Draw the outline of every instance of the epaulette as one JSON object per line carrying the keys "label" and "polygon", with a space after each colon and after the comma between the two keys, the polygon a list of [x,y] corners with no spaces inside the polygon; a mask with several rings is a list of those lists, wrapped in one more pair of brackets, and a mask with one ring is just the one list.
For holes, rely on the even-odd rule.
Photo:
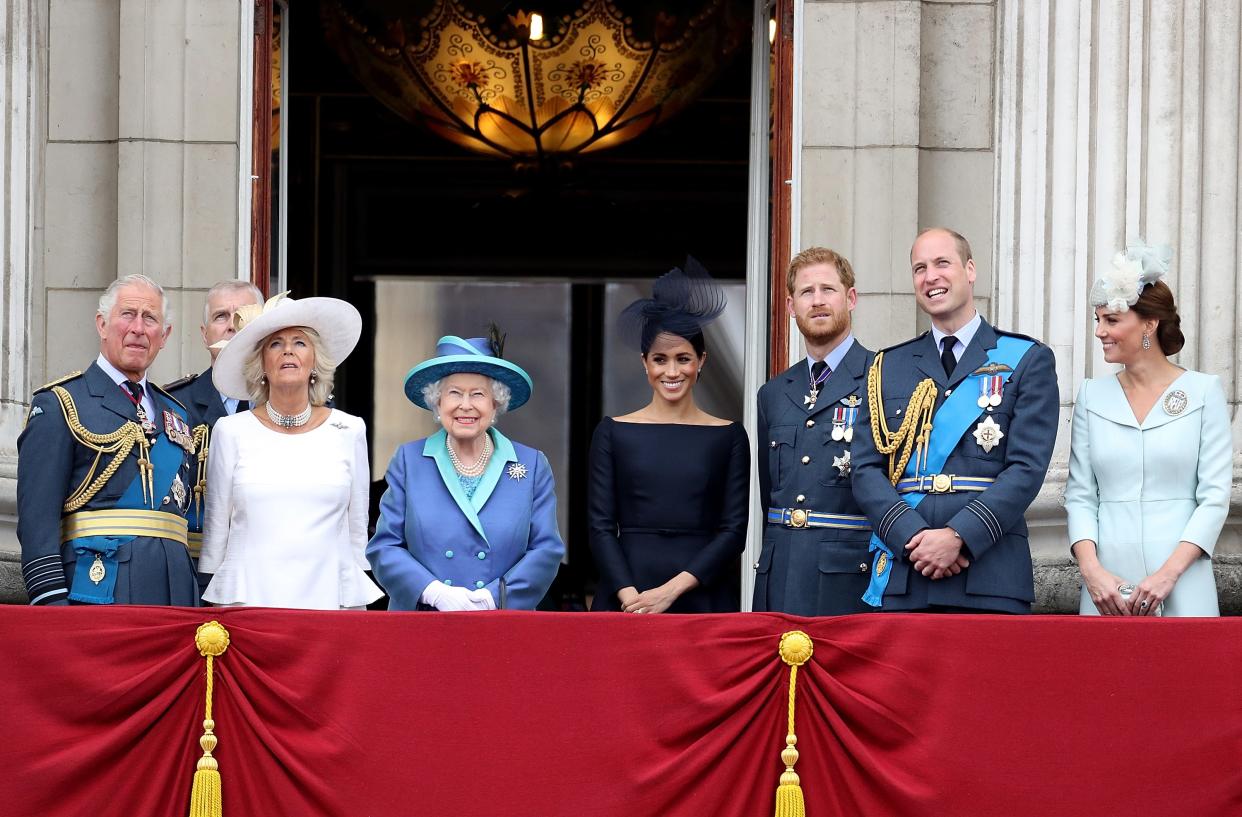
{"label": "epaulette", "polygon": [[930,330],[927,330],[914,337],[893,345],[880,350],[881,353],[886,353],[924,339],[929,334]]}
{"label": "epaulette", "polygon": [[45,384],[34,390],[36,394],[47,390],[82,376],[83,372],[81,370],[72,372]]}
{"label": "epaulette", "polygon": [[187,412],[189,412],[188,408],[175,397],[173,395],[169,394],[166,388],[153,383],[148,384],[162,394],[168,399]]}
{"label": "epaulette", "polygon": [[185,386],[193,382],[198,378],[200,373],[190,373],[181,378],[165,384],[160,388],[166,391],[171,391]]}
{"label": "epaulette", "polygon": [[1004,335],[1030,341],[1038,345],[1045,345],[1039,339],[1025,334],[997,328],[993,327],[994,331],[999,335]]}

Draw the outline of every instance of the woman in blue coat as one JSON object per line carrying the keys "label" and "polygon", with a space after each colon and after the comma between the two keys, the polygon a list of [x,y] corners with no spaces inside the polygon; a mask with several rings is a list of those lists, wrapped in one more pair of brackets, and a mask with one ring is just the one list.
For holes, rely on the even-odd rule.
{"label": "woman in blue coat", "polygon": [[404,394],[416,405],[433,412],[443,428],[429,437],[404,444],[395,452],[387,471],[388,488],[381,501],[381,518],[365,552],[377,578],[390,596],[390,610],[455,610],[534,609],[552,584],[565,550],[557,525],[554,483],[548,460],[540,451],[509,440],[494,425],[497,416],[526,403],[533,385],[525,370],[501,358],[497,345],[486,339],[448,336],[439,340],[436,356],[415,366],[405,378]]}
{"label": "woman in blue coat", "polygon": [[1105,361],[1123,366],[1119,372],[1083,382],[1075,404],[1066,503],[1071,547],[1083,576],[1081,614],[1196,616],[1219,615],[1211,556],[1228,512],[1233,460],[1228,410],[1219,377],[1180,368],[1166,358],[1180,350],[1184,341],[1172,292],[1162,280],[1172,251],[1137,245],[1117,257],[1090,293]]}

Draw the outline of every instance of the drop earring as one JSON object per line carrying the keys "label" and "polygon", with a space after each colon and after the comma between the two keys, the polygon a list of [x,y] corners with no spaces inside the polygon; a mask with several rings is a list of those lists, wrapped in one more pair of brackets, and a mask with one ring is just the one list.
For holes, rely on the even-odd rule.
{"label": "drop earring", "polygon": [[1142,349],[1146,351],[1146,350],[1150,350],[1152,345],[1149,334],[1145,332],[1142,336]]}

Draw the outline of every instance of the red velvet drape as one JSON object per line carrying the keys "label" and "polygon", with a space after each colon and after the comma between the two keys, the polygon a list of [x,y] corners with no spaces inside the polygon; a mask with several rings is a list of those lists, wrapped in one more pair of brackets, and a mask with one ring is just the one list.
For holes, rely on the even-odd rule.
{"label": "red velvet drape", "polygon": [[771,814],[784,740],[788,670],[776,657],[780,633],[801,628],[814,638],[815,656],[798,677],[798,765],[810,817],[906,815],[1242,815],[1242,621],[877,615],[809,620],[776,615],[662,616],[500,613],[444,614],[322,613],[252,609],[56,608],[0,607],[0,685],[5,715],[0,733],[0,815],[185,815],[204,698],[204,663],[192,644],[196,626],[214,617],[228,628],[233,643],[216,664],[215,708],[225,816],[274,815],[728,816]]}

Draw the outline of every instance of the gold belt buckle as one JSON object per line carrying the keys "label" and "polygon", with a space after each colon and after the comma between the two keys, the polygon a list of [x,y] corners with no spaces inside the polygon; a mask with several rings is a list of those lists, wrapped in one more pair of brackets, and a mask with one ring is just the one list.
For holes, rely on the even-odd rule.
{"label": "gold belt buckle", "polygon": [[790,526],[794,528],[802,528],[806,527],[808,518],[806,510],[801,509],[793,509],[790,514]]}
{"label": "gold belt buckle", "polygon": [[953,475],[945,474],[936,474],[932,476],[932,488],[931,493],[948,493],[953,491]]}

